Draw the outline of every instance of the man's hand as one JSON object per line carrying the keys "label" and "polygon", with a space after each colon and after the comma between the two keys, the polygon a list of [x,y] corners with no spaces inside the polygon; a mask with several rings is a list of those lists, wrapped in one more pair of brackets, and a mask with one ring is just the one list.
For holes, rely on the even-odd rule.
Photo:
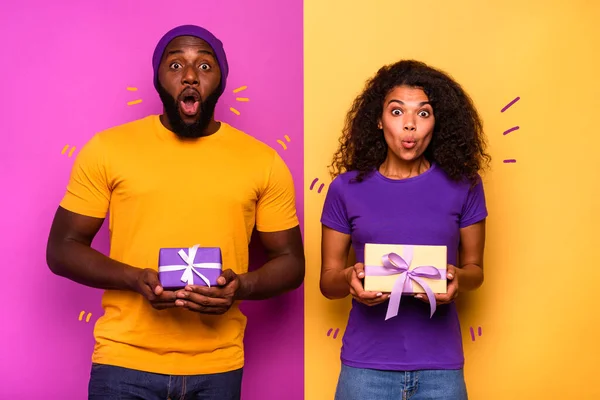
{"label": "man's hand", "polygon": [[389,293],[384,294],[380,292],[365,291],[362,283],[360,279],[364,278],[364,263],[358,263],[353,266],[346,268],[345,272],[345,276],[349,286],[350,293],[355,300],[365,305],[372,306],[382,303],[389,298]]}
{"label": "man's hand", "polygon": [[211,287],[196,285],[186,286],[185,290],[177,292],[177,299],[175,303],[177,307],[184,307],[190,310],[206,314],[210,314],[219,315],[227,312],[235,300],[237,291],[241,288],[241,282],[239,276],[230,269],[226,269],[217,280],[217,286]]}
{"label": "man's hand", "polygon": [[134,290],[143,295],[155,309],[162,310],[175,307],[176,295],[177,292],[169,291],[165,291],[161,285],[159,280],[157,271],[152,269],[145,269],[140,270],[133,285]]}
{"label": "man's hand", "polygon": [[[436,304],[439,305],[444,304],[448,304],[454,301],[458,294],[459,285],[458,278],[457,269],[454,265],[448,264],[447,269],[447,277],[448,283],[447,288],[447,292],[443,294],[435,294]],[[427,303],[429,303],[427,296],[422,293],[415,296],[415,297]]]}

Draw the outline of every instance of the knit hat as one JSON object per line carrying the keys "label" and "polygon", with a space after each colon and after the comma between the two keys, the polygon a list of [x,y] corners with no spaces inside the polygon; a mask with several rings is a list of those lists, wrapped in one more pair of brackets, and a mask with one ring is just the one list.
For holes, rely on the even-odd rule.
{"label": "knit hat", "polygon": [[164,51],[170,42],[175,38],[181,36],[191,36],[199,38],[207,42],[215,52],[215,56],[220,68],[221,76],[221,82],[218,91],[219,95],[222,94],[226,86],[226,81],[228,74],[228,63],[222,42],[218,39],[209,31],[201,27],[193,25],[183,25],[174,28],[167,32],[159,41],[154,51],[152,61],[154,73],[154,86],[158,91],[158,70]]}

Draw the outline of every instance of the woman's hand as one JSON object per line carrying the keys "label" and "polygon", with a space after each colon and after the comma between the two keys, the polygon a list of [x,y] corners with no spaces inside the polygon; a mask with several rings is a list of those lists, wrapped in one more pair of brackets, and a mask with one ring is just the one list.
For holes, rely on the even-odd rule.
{"label": "woman's hand", "polygon": [[[457,269],[454,265],[448,264],[447,269],[447,278],[448,282],[447,287],[447,292],[443,294],[435,294],[436,304],[439,305],[444,304],[448,304],[454,301],[458,294],[459,288],[459,281],[458,276]],[[429,303],[427,296],[423,293],[420,293],[414,296],[426,303]]]}
{"label": "woman's hand", "polygon": [[385,294],[380,292],[365,291],[361,280],[364,278],[364,263],[356,263],[355,265],[345,269],[345,276],[349,286],[351,295],[356,301],[369,306],[373,306],[384,302],[389,299],[389,294]]}

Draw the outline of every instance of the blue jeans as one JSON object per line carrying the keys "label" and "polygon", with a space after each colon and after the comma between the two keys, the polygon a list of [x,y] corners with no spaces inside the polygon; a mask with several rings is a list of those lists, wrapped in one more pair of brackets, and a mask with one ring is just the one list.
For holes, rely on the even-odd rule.
{"label": "blue jeans", "polygon": [[241,394],[242,369],[224,373],[202,375],[182,376],[162,375],[107,365],[93,364],[90,378],[88,400],[186,400],[190,399],[203,400],[240,400]]}
{"label": "blue jeans", "polygon": [[463,370],[439,370],[401,371],[388,371],[354,368],[342,364],[335,396],[335,400],[367,400],[376,399],[385,400],[389,399],[400,400],[468,400]]}

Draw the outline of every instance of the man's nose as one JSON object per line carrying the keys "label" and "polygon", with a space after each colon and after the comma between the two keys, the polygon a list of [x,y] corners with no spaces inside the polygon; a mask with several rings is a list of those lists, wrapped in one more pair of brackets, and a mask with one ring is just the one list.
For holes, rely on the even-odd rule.
{"label": "man's nose", "polygon": [[198,85],[199,81],[198,80],[198,75],[194,67],[187,67],[184,72],[182,76],[182,84],[187,85]]}

